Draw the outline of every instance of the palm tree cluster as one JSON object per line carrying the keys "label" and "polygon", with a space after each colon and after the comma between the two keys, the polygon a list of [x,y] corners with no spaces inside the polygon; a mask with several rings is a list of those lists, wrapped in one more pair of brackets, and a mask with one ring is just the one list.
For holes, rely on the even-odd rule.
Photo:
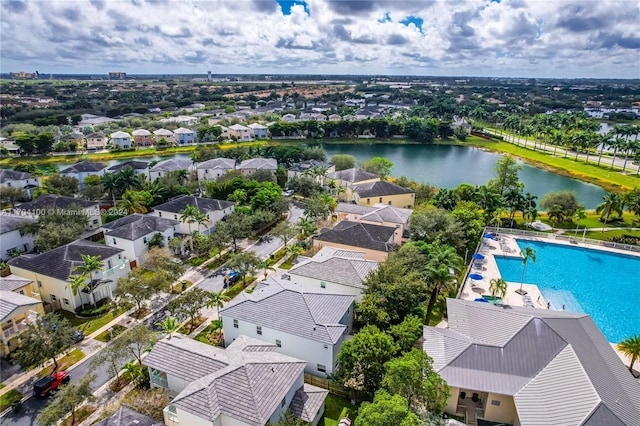
{"label": "palm tree cluster", "polygon": [[[95,307],[95,301],[93,297],[93,291],[94,289],[91,284],[93,281],[93,273],[103,270],[103,264],[100,256],[93,256],[81,254],[82,264],[73,267],[73,271],[80,271],[80,275],[70,275],[68,278],[68,282],[67,287],[71,290],[73,295],[76,296],[83,291],[89,292],[90,302]],[[84,303],[81,295],[80,298],[82,308],[84,308]],[[87,274],[89,279],[87,282]]]}

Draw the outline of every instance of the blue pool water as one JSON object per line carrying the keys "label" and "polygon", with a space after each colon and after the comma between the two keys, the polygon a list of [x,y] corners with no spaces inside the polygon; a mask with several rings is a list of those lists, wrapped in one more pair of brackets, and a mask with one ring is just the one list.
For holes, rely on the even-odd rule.
{"label": "blue pool water", "polygon": [[[551,302],[551,309],[560,310],[564,304],[567,311],[577,312],[589,314],[610,342],[617,343],[623,339],[640,333],[640,257],[613,253],[597,250],[524,240],[517,240],[519,248],[531,247],[536,250],[537,263],[527,262],[524,283],[536,284],[546,300]],[[496,261],[502,278],[510,282],[520,282],[523,268],[521,259],[495,256]]]}

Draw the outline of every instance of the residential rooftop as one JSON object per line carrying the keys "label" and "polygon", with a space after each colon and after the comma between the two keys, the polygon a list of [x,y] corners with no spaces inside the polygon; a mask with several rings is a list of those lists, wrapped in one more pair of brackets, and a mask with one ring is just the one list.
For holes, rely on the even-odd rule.
{"label": "residential rooftop", "polygon": [[356,185],[352,188],[353,192],[358,194],[360,198],[375,197],[379,197],[393,195],[415,193],[415,191],[387,181],[378,181],[376,182],[369,182]]}
{"label": "residential rooftop", "polygon": [[27,285],[33,282],[32,280],[13,274],[11,274],[5,277],[0,277],[0,291],[14,291]]}
{"label": "residential rooftop", "polygon": [[0,183],[3,183],[11,181],[22,180],[32,179],[34,177],[28,173],[5,169],[0,169]]}
{"label": "residential rooftop", "polygon": [[13,231],[20,229],[24,225],[37,222],[37,219],[19,215],[15,216],[5,215],[0,215],[0,235]]}
{"label": "residential rooftop", "polygon": [[150,168],[150,172],[169,172],[179,170],[187,170],[193,165],[192,161],[184,159],[175,159],[175,158],[158,162],[157,164]]}
{"label": "residential rooftop", "polygon": [[243,160],[237,169],[256,169],[277,170],[277,160],[272,158],[252,158],[254,159]]}
{"label": "residential rooftop", "polygon": [[170,228],[177,226],[180,222],[176,220],[138,213],[134,213],[103,225],[102,226],[105,230],[105,236],[121,238],[128,240],[134,241],[147,235],[154,232],[163,232]]}
{"label": "residential rooftop", "polygon": [[43,301],[11,291],[0,290],[0,322],[4,323],[8,319],[21,308],[38,305]]}
{"label": "residential rooftop", "polygon": [[106,168],[104,164],[96,162],[88,161],[81,161],[65,169],[60,172],[62,174],[76,173],[89,172],[97,172],[102,170]]}
{"label": "residential rooftop", "polygon": [[110,172],[117,172],[124,169],[128,167],[132,168],[134,170],[145,170],[149,167],[149,163],[142,161],[133,160],[129,160],[112,166],[107,169]]}
{"label": "residential rooftop", "polygon": [[315,238],[316,240],[329,242],[379,251],[388,252],[396,250],[396,246],[392,241],[396,228],[392,227],[347,221],[340,221],[333,229],[323,228]]}
{"label": "residential rooftop", "polygon": [[375,174],[356,168],[352,168],[335,172],[329,175],[328,177],[352,183],[375,179],[379,180],[379,176]]}
{"label": "residential rooftop", "polygon": [[200,213],[207,213],[213,211],[223,210],[234,205],[233,203],[229,201],[205,198],[187,195],[181,195],[167,202],[154,207],[154,210],[159,211],[165,211],[175,213],[180,213],[187,205],[191,205],[197,208]]}
{"label": "residential rooftop", "polygon": [[205,161],[198,164],[197,169],[214,169],[218,168],[223,169],[234,169],[236,163],[235,159],[228,158],[224,158],[216,158]]}
{"label": "residential rooftop", "polygon": [[320,280],[333,282],[361,289],[364,288],[363,282],[371,272],[376,271],[379,265],[377,262],[362,259],[346,258],[336,256],[322,260],[309,259],[296,265],[290,269],[289,274],[293,275],[297,275]]}
{"label": "residential rooftop", "polygon": [[39,197],[32,201],[20,204],[16,208],[17,210],[30,211],[40,210],[41,211],[49,209],[68,209],[73,206],[78,206],[82,208],[88,208],[95,207],[100,204],[96,201],[91,201],[70,197],[52,194],[41,194]]}

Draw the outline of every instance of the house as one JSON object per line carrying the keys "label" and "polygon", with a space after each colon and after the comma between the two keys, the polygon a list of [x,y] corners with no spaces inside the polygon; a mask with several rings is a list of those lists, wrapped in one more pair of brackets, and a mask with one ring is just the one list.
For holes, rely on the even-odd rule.
{"label": "house", "polygon": [[229,132],[229,138],[238,141],[250,141],[252,137],[251,136],[251,129],[248,127],[239,124],[235,124],[228,127]]}
{"label": "house", "polygon": [[114,149],[130,149],[133,147],[130,134],[122,131],[117,131],[110,135],[112,145]]}
{"label": "house", "polygon": [[323,228],[314,239],[313,243],[315,248],[321,248],[327,246],[342,249],[357,251],[365,253],[365,259],[380,262],[386,260],[390,252],[395,251],[397,247],[394,241],[396,236],[396,232],[400,233],[395,227],[391,227],[347,221],[341,221],[333,229]]}
{"label": "house", "polygon": [[87,221],[86,230],[93,230],[98,228],[102,225],[100,207],[98,202],[79,199],[71,197],[49,194],[43,194],[34,200],[26,203],[21,204],[14,209],[21,215],[26,213],[30,213],[37,216],[38,212],[49,211],[66,211],[78,208],[82,209],[83,214],[87,216]]}
{"label": "house", "polygon": [[149,174],[149,163],[143,161],[133,160],[129,160],[121,163],[116,164],[108,168],[106,172],[112,173],[116,173],[126,168],[130,168],[134,170],[138,174],[144,174],[147,178]]}
{"label": "house", "polygon": [[355,297],[356,302],[361,302],[364,288],[363,282],[373,271],[377,270],[379,263],[365,259],[365,253],[325,246],[312,257],[293,266],[284,276],[293,283],[299,286],[305,291],[349,294]]}
{"label": "house", "polygon": [[103,150],[107,148],[108,139],[106,135],[102,132],[94,132],[85,136],[84,139],[85,146],[88,151],[99,150]]}
{"label": "house", "polygon": [[414,208],[415,200],[415,191],[387,181],[375,181],[377,182],[360,183],[351,187],[352,198],[355,203],[361,205],[383,204],[391,206],[395,206],[410,209]]}
{"label": "house", "polygon": [[26,196],[30,199],[35,188],[39,187],[40,183],[37,178],[28,173],[4,169],[0,169],[0,192],[2,192],[2,188],[8,187],[24,189]]}
{"label": "house", "polygon": [[[106,298],[112,299],[118,277],[126,277],[130,270],[128,261],[123,255],[123,249],[108,246],[87,240],[77,240],[71,243],[43,253],[34,255],[22,255],[12,259],[7,262],[13,273],[34,281],[43,301],[52,310],[63,309],[73,312],[83,304],[94,303]],[[93,273],[91,277],[87,277],[87,287],[92,290],[83,289],[74,294],[68,283],[69,276],[81,274],[73,268],[82,265],[83,261],[81,255],[99,256],[103,265],[103,269]]]}
{"label": "house", "polygon": [[106,166],[101,163],[89,161],[81,161],[69,167],[62,170],[60,174],[68,176],[77,178],[79,183],[79,188],[83,189],[85,185],[84,183],[84,179],[89,176],[103,176],[106,171]]}
{"label": "house", "polygon": [[196,134],[193,130],[181,127],[175,130],[174,129],[174,134],[177,144],[180,145],[192,144],[195,143]]}
{"label": "house", "polygon": [[20,148],[15,144],[15,140],[13,139],[6,138],[2,137],[0,137],[0,148],[2,148],[6,149],[9,154],[15,155],[19,154],[20,150]]}
{"label": "house", "polygon": [[270,171],[275,178],[276,173],[277,169],[277,160],[272,158],[252,158],[254,159],[243,160],[237,168],[243,176],[250,176],[254,174],[257,170],[265,170]]}
{"label": "house", "polygon": [[[288,168],[288,179],[292,179],[294,177],[300,177],[304,175],[311,175],[319,184],[324,184],[325,178],[328,174],[335,173],[335,164],[324,162],[312,159],[297,163]],[[313,170],[324,171],[324,175],[319,175],[313,176]]]}
{"label": "house", "polygon": [[199,182],[202,183],[208,180],[214,180],[225,175],[230,171],[235,170],[235,159],[223,158],[214,158],[198,164],[196,168]]}
{"label": "house", "polygon": [[288,113],[289,114],[285,114],[281,117],[281,121],[290,122],[294,122],[296,121],[296,117],[294,114]]}
{"label": "house", "polygon": [[334,121],[332,122],[341,121],[342,119],[342,117],[338,114],[330,114],[328,117],[328,121]]}
{"label": "house", "polygon": [[148,367],[152,387],[164,389],[171,395],[176,395],[164,411],[165,424],[171,426],[211,425],[262,426],[276,423],[288,409],[296,416],[315,426],[320,422],[324,411],[324,400],[329,392],[304,383],[305,361],[278,353],[276,345],[241,335],[225,349],[205,344],[184,336],[176,335],[158,342],[142,362]]}
{"label": "house", "polygon": [[37,217],[23,214],[17,215],[1,214],[0,219],[0,260],[4,261],[16,255],[23,253],[28,253],[34,249],[34,235],[26,233],[23,234],[19,229],[24,225],[37,222]]}
{"label": "house", "polygon": [[221,125],[216,125],[220,128],[221,132],[220,136],[222,139],[223,140],[229,140],[230,135],[229,128],[225,126]]}
{"label": "house", "polygon": [[451,392],[445,409],[447,413],[466,416],[467,420],[483,419],[487,423],[492,422],[522,425],[640,425],[640,387],[591,318],[587,315],[568,312],[486,304],[456,299],[447,299],[448,328],[424,327],[423,349],[433,360],[433,367],[449,384]]}
{"label": "house", "polygon": [[104,233],[105,242],[107,246],[119,248],[124,250],[123,255],[129,260],[131,269],[142,263],[142,259],[149,249],[148,243],[158,237],[162,247],[167,247],[169,242],[174,236],[180,223],[177,220],[149,215],[134,213],[103,225],[102,229]]}
{"label": "house", "polygon": [[353,310],[355,297],[353,295],[328,292],[319,288],[309,291],[287,282],[271,278],[259,284],[251,294],[242,292],[220,311],[225,339],[225,346],[229,346],[238,336],[243,335],[270,342],[277,346],[277,352],[307,361],[305,372],[324,377],[333,373],[338,362],[337,357],[345,336],[352,333]]}
{"label": "house", "polygon": [[[234,204],[228,201],[197,197],[195,196],[183,195],[174,198],[167,202],[155,207],[153,214],[159,217],[173,219],[181,222],[178,226],[178,232],[185,235],[189,235],[195,230],[205,234],[209,234],[214,230],[217,223],[234,210]],[[207,216],[208,222],[204,224],[187,223],[182,221],[182,216],[181,212],[185,209],[187,205],[193,205],[202,214]]]}
{"label": "house", "polygon": [[401,208],[383,204],[375,204],[372,206],[360,205],[349,203],[338,203],[335,212],[339,220],[346,220],[356,222],[375,224],[386,226],[392,226],[398,228],[400,232],[396,236],[394,242],[398,245],[407,241],[409,237],[408,228],[408,222],[414,210]]}
{"label": "house", "polygon": [[380,177],[378,175],[356,168],[351,168],[327,174],[327,178],[336,180],[339,186],[345,187],[344,199],[347,201],[353,201],[353,196],[352,187],[355,185],[380,181]]}
{"label": "house", "polygon": [[129,408],[122,404],[119,409],[108,418],[93,424],[93,426],[162,426],[165,424]]}
{"label": "house", "polygon": [[269,135],[268,131],[268,127],[258,123],[252,123],[247,126],[250,130],[251,138],[255,140],[263,140],[268,139]]}
{"label": "house", "polygon": [[169,130],[162,128],[155,131],[154,132],[155,140],[157,144],[161,139],[165,139],[169,144],[174,144],[175,142],[175,136],[173,132]]}
{"label": "house", "polygon": [[39,294],[32,291],[32,280],[11,274],[5,277],[0,277],[0,322],[2,325],[0,329],[0,356],[5,357],[18,347],[19,343],[19,337],[26,328],[27,324],[34,322],[38,316],[44,315],[44,312]]}
{"label": "house", "polygon": [[69,144],[74,143],[77,147],[81,149],[83,144],[83,134],[81,133],[73,133],[61,136],[58,140],[58,142],[61,142]]}
{"label": "house", "polygon": [[135,146],[140,147],[148,147],[154,145],[154,141],[152,133],[145,129],[135,129],[132,133],[134,140]]}
{"label": "house", "polygon": [[159,162],[154,166],[150,168],[149,173],[149,178],[152,182],[161,177],[171,172],[182,170],[192,171],[194,169],[194,165],[192,161],[185,159],[175,158],[164,160]]}

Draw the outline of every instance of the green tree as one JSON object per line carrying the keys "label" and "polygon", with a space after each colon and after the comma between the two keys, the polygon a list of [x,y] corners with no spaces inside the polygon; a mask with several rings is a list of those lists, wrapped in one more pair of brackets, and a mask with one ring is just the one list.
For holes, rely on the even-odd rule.
{"label": "green tree", "polygon": [[415,210],[409,220],[408,229],[412,240],[418,240],[430,243],[439,243],[449,245],[462,252],[468,243],[464,225],[456,219],[454,215],[449,215],[447,211],[431,207]]}
{"label": "green tree", "polygon": [[91,384],[96,377],[94,374],[87,374],[81,378],[78,383],[72,383],[62,386],[54,398],[46,407],[39,411],[37,421],[39,425],[46,426],[56,424],[59,420],[63,419],[71,412],[71,425],[76,425],[76,418],[77,410],[82,403],[94,400]]}
{"label": "green tree", "polygon": [[425,319],[429,320],[431,312],[439,294],[445,289],[450,288],[452,282],[455,277],[451,271],[458,272],[462,268],[463,262],[461,258],[456,253],[454,248],[446,245],[438,244],[433,244],[427,249],[428,257],[428,262],[426,268],[429,285],[431,288],[431,292],[427,307]]}
{"label": "green tree", "polygon": [[490,280],[489,291],[492,297],[498,296],[504,298],[507,292],[507,287],[508,289],[507,283],[504,279],[500,278],[495,278]]}
{"label": "green tree", "polygon": [[230,259],[227,264],[230,269],[234,270],[239,271],[244,284],[246,284],[246,276],[249,274],[253,274],[262,262],[262,260],[255,253],[250,251],[245,251],[247,252],[242,252],[232,255]]}
{"label": "green tree", "polygon": [[34,141],[35,147],[40,154],[43,155],[50,153],[55,142],[54,134],[50,133],[40,133],[35,137]]}
{"label": "green tree", "polygon": [[67,282],[67,286],[72,292],[73,296],[80,294],[80,298],[82,309],[84,309],[84,305],[82,297],[82,291],[85,290],[89,292],[90,288],[87,282],[85,273],[80,275],[73,275],[69,276]]}
{"label": "green tree", "polygon": [[335,170],[338,171],[354,168],[356,163],[356,160],[354,156],[346,154],[337,154],[332,156],[330,162],[335,165]]}
{"label": "green tree", "polygon": [[601,220],[604,220],[604,224],[606,224],[612,212],[616,212],[619,218],[623,213],[623,200],[621,195],[617,193],[607,193],[603,198],[603,202],[599,204],[596,208],[596,213],[601,214]]}
{"label": "green tree", "polygon": [[521,252],[523,268],[521,278],[521,287],[515,292],[522,295],[527,294],[527,292],[523,290],[522,286],[523,286],[525,276],[526,266],[530,259],[534,264],[536,261],[536,251],[534,248],[527,246]]}
{"label": "green tree", "polygon": [[128,190],[123,193],[121,200],[116,204],[120,208],[126,210],[128,214],[139,213],[144,214],[148,213],[150,207],[153,203],[153,197],[148,191],[140,191]]}
{"label": "green tree", "polygon": [[616,345],[618,350],[630,357],[629,371],[636,377],[633,372],[633,366],[638,358],[640,357],[640,335],[634,335],[623,340]]}
{"label": "green tree", "polygon": [[24,189],[16,187],[0,186],[0,198],[3,202],[8,203],[11,207],[15,206],[16,201],[21,200],[26,198],[26,193]]}
{"label": "green tree", "polygon": [[162,328],[164,333],[167,334],[169,339],[171,339],[172,334],[177,331],[180,327],[180,322],[177,321],[175,317],[169,316],[164,320],[156,324],[158,325]]}
{"label": "green tree", "polygon": [[29,155],[33,153],[35,149],[35,142],[36,136],[29,134],[23,134],[15,137],[15,143],[20,149],[21,153]]}
{"label": "green tree", "polygon": [[42,186],[44,191],[47,193],[52,194],[67,196],[74,196],[77,192],[79,183],[77,178],[71,176],[67,176],[58,174],[55,174],[50,176],[45,179]]}
{"label": "green tree", "polygon": [[103,271],[103,262],[100,256],[93,256],[89,255],[81,254],[81,258],[83,263],[72,268],[73,271],[80,271],[83,276],[89,275],[89,288],[88,288],[91,304],[95,306],[95,301],[93,295],[93,276],[94,272]]}
{"label": "green tree", "polygon": [[371,396],[380,387],[385,371],[384,364],[392,358],[397,349],[391,337],[374,326],[367,326],[354,335],[353,339],[344,342],[338,355],[339,367],[338,374],[345,386],[356,389],[362,389]]}
{"label": "green tree", "polygon": [[183,274],[185,269],[181,262],[174,258],[168,248],[152,248],[144,256],[142,265],[144,268],[154,272],[152,276],[152,284],[157,288],[166,288],[168,293],[170,292],[172,283],[176,280]]}
{"label": "green tree", "polygon": [[13,357],[21,366],[25,368],[36,365],[40,365],[51,358],[54,364],[54,372],[59,367],[55,357],[74,343],[73,336],[75,330],[68,321],[54,313],[48,313],[43,316],[38,318],[35,323],[28,324],[26,329],[20,336],[20,345],[17,350],[13,353]]}
{"label": "green tree", "polygon": [[570,191],[560,191],[546,194],[541,201],[541,207],[548,211],[552,210],[556,206],[555,208],[558,214],[558,220],[564,222],[570,221],[575,211],[581,208],[584,208],[577,200],[575,193]]}
{"label": "green tree", "polygon": [[217,224],[217,228],[222,230],[224,234],[229,236],[233,245],[233,251],[237,251],[237,241],[246,238],[251,234],[252,228],[252,220],[251,216],[237,212],[233,212],[225,217],[223,221],[221,221]]}
{"label": "green tree", "polygon": [[423,407],[430,411],[442,412],[450,394],[449,385],[433,370],[432,360],[422,349],[414,348],[400,356],[389,361],[385,364],[386,372],[381,385],[393,395],[400,395],[408,401],[409,408]]}
{"label": "green tree", "polygon": [[138,314],[141,313],[145,306],[144,302],[154,295],[157,291],[149,281],[149,272],[142,267],[131,270],[126,278],[124,277],[118,278],[114,295],[120,302],[132,302],[136,305]]}
{"label": "green tree", "polygon": [[112,197],[113,206],[117,205],[116,204],[116,198],[115,194],[120,189],[119,184],[116,178],[116,174],[112,173],[106,173],[100,177],[101,182],[105,191]]}
{"label": "green tree", "polygon": [[217,311],[217,318],[220,319],[220,309],[225,305],[223,304],[231,299],[226,295],[225,295],[223,291],[216,292],[212,291],[208,293],[206,304],[205,307],[210,308],[215,307]]}
{"label": "green tree", "polygon": [[117,336],[111,340],[107,346],[98,352],[91,362],[91,367],[96,370],[99,366],[106,365],[108,368],[109,377],[114,377],[119,381],[119,373],[125,363],[127,362],[131,355],[129,348],[126,346],[126,342],[121,339]]}
{"label": "green tree", "polygon": [[358,426],[387,426],[391,425],[398,426],[419,426],[422,424],[420,420],[409,408],[407,400],[399,395],[391,395],[384,390],[379,390],[375,395],[373,402],[363,402],[358,412],[357,423]]}
{"label": "green tree", "polygon": [[39,215],[37,222],[26,224],[19,229],[21,233],[35,235],[34,244],[39,251],[48,251],[69,243],[77,239],[84,230],[87,223],[87,216],[83,213],[82,208],[76,205],[71,205],[63,212],[56,210],[52,212]]}
{"label": "green tree", "polygon": [[393,163],[387,159],[382,157],[374,157],[360,164],[360,167],[364,170],[368,172],[373,173],[379,176],[383,179],[389,176],[393,167]]}
{"label": "green tree", "polygon": [[156,334],[146,325],[143,323],[137,325],[121,334],[118,338],[121,342],[123,347],[131,353],[135,358],[138,364],[142,366],[142,355],[153,347],[157,340]]}
{"label": "green tree", "polygon": [[169,312],[179,320],[189,319],[192,326],[195,326],[196,321],[199,317],[201,309],[206,305],[208,298],[208,294],[206,291],[196,287],[191,290],[184,293],[180,296],[170,301],[168,305]]}
{"label": "green tree", "polygon": [[389,333],[394,339],[394,341],[398,348],[398,353],[402,353],[410,351],[412,347],[416,344],[416,341],[423,335],[423,322],[417,315],[409,315],[399,324],[390,326]]}

